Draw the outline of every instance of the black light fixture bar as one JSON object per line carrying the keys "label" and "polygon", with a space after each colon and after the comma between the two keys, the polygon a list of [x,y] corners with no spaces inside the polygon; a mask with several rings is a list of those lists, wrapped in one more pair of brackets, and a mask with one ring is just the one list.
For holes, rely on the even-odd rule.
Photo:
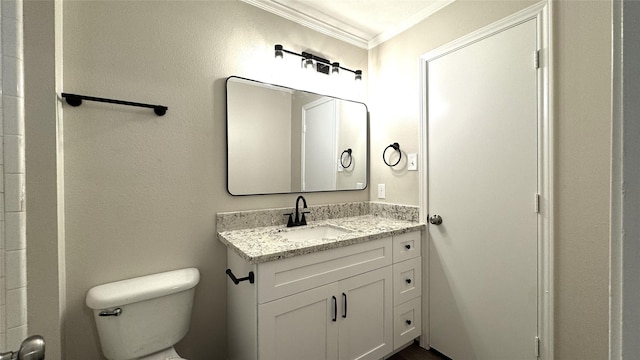
{"label": "black light fixture bar", "polygon": [[332,72],[338,72],[333,68],[337,68],[353,73],[355,76],[355,80],[362,80],[362,70],[352,70],[348,68],[342,66],[337,62],[333,62],[327,59],[318,56],[308,52],[297,53],[283,48],[283,46],[277,43],[274,48],[275,48],[275,57],[279,57],[282,58],[284,53],[297,56],[304,59],[308,60],[312,60],[316,62],[316,71],[329,75],[331,71]]}
{"label": "black light fixture bar", "polygon": [[165,115],[168,107],[160,105],[155,105],[128,101],[103,98],[81,95],[66,93],[62,93],[61,96],[66,99],[66,102],[70,105],[76,107],[81,105],[83,100],[116,104],[130,106],[149,108],[153,109],[155,114],[159,116]]}

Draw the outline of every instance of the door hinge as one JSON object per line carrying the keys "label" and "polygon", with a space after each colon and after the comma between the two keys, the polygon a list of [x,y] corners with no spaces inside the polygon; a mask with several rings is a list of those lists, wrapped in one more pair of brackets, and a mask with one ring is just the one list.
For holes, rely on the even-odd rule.
{"label": "door hinge", "polygon": [[540,194],[535,194],[534,205],[534,210],[536,213],[540,213],[540,203],[541,199],[540,198]]}
{"label": "door hinge", "polygon": [[537,335],[535,338],[535,355],[536,357],[540,357],[540,339]]}
{"label": "door hinge", "polygon": [[535,52],[534,50],[534,69],[539,69],[540,67],[540,50],[536,50]]}

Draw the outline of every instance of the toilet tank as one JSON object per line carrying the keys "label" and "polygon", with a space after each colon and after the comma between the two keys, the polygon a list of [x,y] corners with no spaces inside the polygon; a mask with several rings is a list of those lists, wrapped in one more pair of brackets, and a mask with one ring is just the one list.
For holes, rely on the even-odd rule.
{"label": "toilet tank", "polygon": [[193,267],[124,280],[97,286],[90,289],[86,297],[86,303],[93,311],[103,353],[108,360],[128,360],[148,355],[171,347],[185,336],[189,328],[195,287],[199,281],[199,271]]}

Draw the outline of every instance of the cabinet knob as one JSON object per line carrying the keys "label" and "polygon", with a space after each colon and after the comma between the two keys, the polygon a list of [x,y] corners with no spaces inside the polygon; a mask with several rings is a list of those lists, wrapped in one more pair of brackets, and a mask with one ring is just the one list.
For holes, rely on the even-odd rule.
{"label": "cabinet knob", "polygon": [[413,324],[412,323],[412,321],[410,320],[406,320],[406,324],[409,325]]}
{"label": "cabinet knob", "polygon": [[411,284],[412,280],[409,278],[405,280],[407,284]]}
{"label": "cabinet knob", "polygon": [[405,247],[408,251],[409,250],[411,249],[411,245],[410,244],[406,244]]}

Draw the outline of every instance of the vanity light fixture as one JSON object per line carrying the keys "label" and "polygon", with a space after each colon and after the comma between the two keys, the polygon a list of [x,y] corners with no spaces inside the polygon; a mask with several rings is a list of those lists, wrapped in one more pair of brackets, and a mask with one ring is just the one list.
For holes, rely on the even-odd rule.
{"label": "vanity light fixture", "polygon": [[304,53],[303,54],[302,66],[306,69],[309,70],[313,70],[314,65],[314,61],[311,55],[312,54],[308,54]]}
{"label": "vanity light fixture", "polygon": [[284,56],[283,47],[282,45],[275,45],[275,58],[278,59],[283,59]]}
{"label": "vanity light fixture", "polygon": [[355,80],[362,80],[362,70],[353,70],[340,66],[339,62],[331,62],[331,61],[308,52],[303,52],[299,54],[289,50],[284,49],[281,44],[276,44],[274,48],[275,52],[275,59],[284,59],[284,53],[297,56],[301,58],[303,68],[308,69],[315,69],[318,73],[337,75],[339,74],[341,70],[347,71],[353,73]]}
{"label": "vanity light fixture", "polygon": [[332,62],[332,71],[331,69],[332,74],[338,75],[340,71],[340,66],[338,62],[334,62],[333,64]]}

